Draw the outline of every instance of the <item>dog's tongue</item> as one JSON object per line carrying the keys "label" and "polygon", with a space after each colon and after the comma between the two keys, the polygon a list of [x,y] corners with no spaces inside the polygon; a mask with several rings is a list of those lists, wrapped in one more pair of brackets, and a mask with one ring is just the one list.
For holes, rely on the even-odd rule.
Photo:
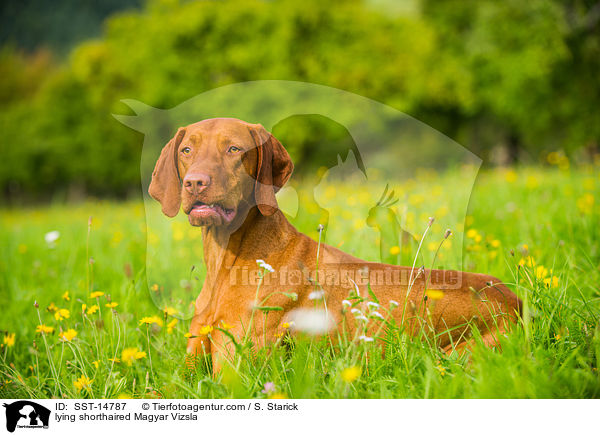
{"label": "dog's tongue", "polygon": [[189,219],[204,219],[212,217],[219,217],[223,218],[227,222],[231,221],[233,217],[233,213],[225,211],[221,206],[217,205],[211,206],[204,204],[198,204],[193,206],[189,214]]}

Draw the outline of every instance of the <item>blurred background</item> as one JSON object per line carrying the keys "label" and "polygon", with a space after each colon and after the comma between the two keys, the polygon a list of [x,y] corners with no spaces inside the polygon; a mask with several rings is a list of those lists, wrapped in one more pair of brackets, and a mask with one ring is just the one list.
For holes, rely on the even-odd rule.
{"label": "blurred background", "polygon": [[[597,117],[600,104],[600,0],[401,0],[292,1],[74,0],[3,0],[0,6],[0,202],[14,206],[35,201],[74,200],[89,197],[123,198],[140,195],[140,158],[143,136],[118,122],[111,114],[134,114],[120,99],[132,98],[161,109],[169,109],[209,89],[237,82],[268,79],[305,81],[339,88],[385,103],[428,124],[480,156],[486,165],[551,165],[566,169],[572,163],[589,163],[599,158],[600,124]],[[274,127],[274,133],[291,152],[301,176],[336,158],[338,149],[349,149],[346,129],[321,116],[293,116]]]}

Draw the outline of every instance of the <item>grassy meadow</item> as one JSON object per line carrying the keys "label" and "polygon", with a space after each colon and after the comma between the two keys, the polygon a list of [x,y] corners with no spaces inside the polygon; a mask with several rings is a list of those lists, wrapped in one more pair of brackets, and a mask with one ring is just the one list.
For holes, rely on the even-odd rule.
{"label": "grassy meadow", "polygon": [[[600,356],[600,166],[571,168],[559,167],[482,170],[471,193],[454,189],[461,181],[461,171],[426,175],[393,187],[400,201],[390,208],[421,244],[418,266],[453,267],[495,275],[508,284],[526,303],[522,324],[501,340],[502,351],[476,346],[467,355],[444,354],[428,340],[410,340],[400,328],[390,326],[374,341],[385,341],[385,359],[378,344],[347,337],[335,345],[318,338],[282,336],[281,343],[259,351],[241,343],[234,360],[214,375],[206,361],[185,357],[186,335],[193,303],[202,282],[201,243],[198,230],[190,227],[180,215],[177,220],[151,219],[160,223],[147,228],[147,211],[143,202],[92,202],[0,210],[0,298],[3,310],[0,319],[0,397],[32,398],[144,398],[278,398],[600,398],[599,360]],[[363,258],[377,260],[382,235],[364,222],[373,198],[385,188],[382,182],[366,195],[360,187],[343,184],[323,186],[315,196],[320,207],[330,210],[327,242]],[[318,206],[302,203],[307,192],[295,186],[299,212],[293,222],[301,231],[317,238]],[[456,200],[469,205],[466,214],[452,213]],[[226,324],[219,329],[205,330],[207,334],[227,334]],[[157,283],[164,268],[174,274]],[[399,247],[384,239],[394,254]],[[427,232],[429,216],[437,218]],[[444,241],[445,229],[452,229],[452,235]]]}

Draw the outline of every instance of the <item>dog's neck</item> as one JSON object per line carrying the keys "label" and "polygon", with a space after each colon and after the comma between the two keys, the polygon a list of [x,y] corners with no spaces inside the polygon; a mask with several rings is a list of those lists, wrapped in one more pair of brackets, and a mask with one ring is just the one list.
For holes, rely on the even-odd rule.
{"label": "dog's neck", "polygon": [[281,211],[277,210],[273,215],[264,216],[255,205],[249,209],[242,224],[234,230],[226,226],[219,226],[203,227],[202,232],[204,260],[207,269],[206,284],[213,289],[218,280],[227,279],[226,275],[234,265],[251,267],[257,259],[264,259],[283,250],[297,232],[285,217]]}

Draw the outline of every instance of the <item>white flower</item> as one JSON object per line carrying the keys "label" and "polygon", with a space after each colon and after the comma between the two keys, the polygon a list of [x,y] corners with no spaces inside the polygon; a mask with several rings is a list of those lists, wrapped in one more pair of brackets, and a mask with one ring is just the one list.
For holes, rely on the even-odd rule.
{"label": "white flower", "polygon": [[372,342],[375,340],[371,337],[369,337],[365,335],[361,335],[359,338],[359,340],[366,342]]}
{"label": "white flower", "polygon": [[312,291],[309,295],[309,300],[319,300],[324,298],[325,293],[323,290],[320,290],[316,291]]}
{"label": "white flower", "polygon": [[326,311],[322,309],[308,309],[300,308],[291,311],[290,316],[291,321],[289,322],[292,329],[304,332],[313,335],[325,334],[334,327],[334,323]]}
{"label": "white flower", "polygon": [[60,235],[59,231],[54,230],[45,234],[44,238],[49,247],[53,247],[55,246],[55,242],[59,239]]}
{"label": "white flower", "polygon": [[359,315],[355,317],[356,320],[360,320],[366,322],[368,322],[368,318],[362,314]]}
{"label": "white flower", "polygon": [[353,308],[351,311],[352,314],[357,315],[362,315],[363,313],[357,308]]}
{"label": "white flower", "polygon": [[370,313],[371,316],[376,317],[382,320],[385,320],[383,316],[378,312],[376,311],[374,311]]}
{"label": "white flower", "polygon": [[399,303],[398,302],[394,300],[390,300],[390,306],[393,308],[395,308],[399,306]]}
{"label": "white flower", "polygon": [[256,262],[259,267],[264,269],[268,271],[269,272],[274,272],[274,271],[273,267],[261,259],[257,259]]}
{"label": "white flower", "polygon": [[377,303],[373,302],[368,302],[367,305],[369,308],[376,309],[377,309],[381,306]]}
{"label": "white flower", "polygon": [[347,300],[343,300],[342,303],[343,306],[345,307],[349,307],[353,304],[351,302]]}

